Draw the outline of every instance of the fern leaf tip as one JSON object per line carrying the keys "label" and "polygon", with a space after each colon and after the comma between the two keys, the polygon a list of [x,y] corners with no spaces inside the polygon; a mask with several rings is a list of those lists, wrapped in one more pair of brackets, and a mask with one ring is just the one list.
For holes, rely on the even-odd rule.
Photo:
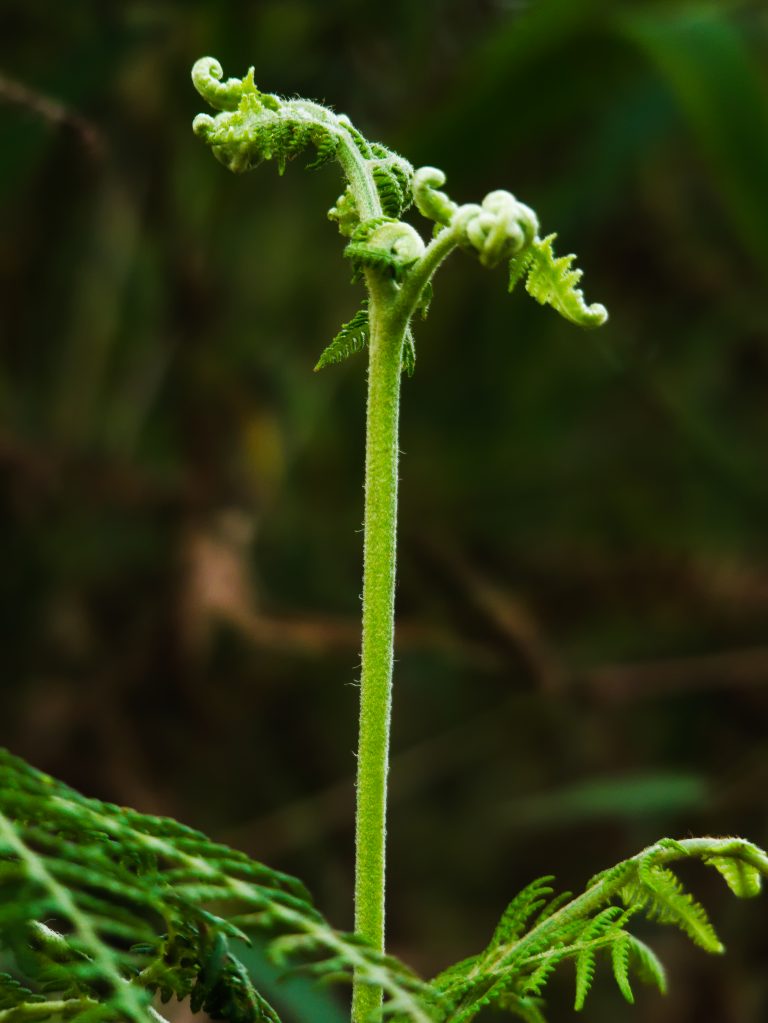
{"label": "fern leaf tip", "polygon": [[589,329],[601,326],[608,320],[608,311],[602,303],[586,304],[582,290],[577,287],[582,275],[582,270],[571,268],[576,256],[572,254],[556,258],[552,247],[557,235],[553,233],[543,238],[536,237],[526,249],[511,258],[509,266],[509,292],[513,291],[517,284],[524,280],[526,290],[540,305],[549,305],[566,319],[578,326]]}

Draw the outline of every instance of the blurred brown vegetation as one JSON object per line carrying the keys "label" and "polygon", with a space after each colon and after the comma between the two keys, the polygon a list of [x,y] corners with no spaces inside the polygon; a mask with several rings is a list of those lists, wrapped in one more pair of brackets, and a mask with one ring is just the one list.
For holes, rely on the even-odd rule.
{"label": "blurred brown vegetation", "polygon": [[[316,355],[357,303],[327,210],[339,190],[335,169],[230,176],[189,131],[200,104],[188,81],[191,62],[209,51],[234,75],[253,65],[264,89],[323,99],[414,161],[444,167],[452,195],[463,201],[506,186],[538,210],[545,231],[559,230],[561,251],[577,250],[588,298],[608,304],[612,321],[598,334],[581,334],[460,255],[442,272],[429,320],[417,330],[418,372],[404,387],[399,623],[390,832],[390,946],[427,974],[481,946],[510,895],[537,874],[554,873],[569,888],[663,834],[738,833],[768,845],[768,311],[768,14],[763,3],[581,0],[355,3],[351,0],[4,2],[0,46],[0,456],[3,553],[0,742],[93,795],[180,817],[304,878],[334,923],[351,925],[351,844],[359,601],[364,360],[313,376]],[[714,963],[673,935],[649,931],[672,974],[668,999],[643,992],[630,1010],[604,975],[585,1010],[592,1021],[755,1023],[768,1019],[768,903],[738,904],[709,877],[690,876],[718,923],[730,955]],[[552,986],[552,1019],[570,1019],[571,977]],[[307,996],[302,1010],[317,1020],[333,1010]]]}

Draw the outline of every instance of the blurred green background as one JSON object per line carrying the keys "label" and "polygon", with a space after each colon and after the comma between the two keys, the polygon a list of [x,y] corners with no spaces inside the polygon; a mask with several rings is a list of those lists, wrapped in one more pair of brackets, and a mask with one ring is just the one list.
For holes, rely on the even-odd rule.
{"label": "blurred green background", "polygon": [[[441,272],[430,317],[417,331],[417,375],[404,385],[399,614],[388,882],[390,947],[427,975],[482,946],[510,895],[541,872],[570,888],[663,834],[738,833],[768,844],[768,12],[763,2],[682,3],[677,0],[445,0],[225,2],[4,0],[0,8],[0,407],[3,686],[0,692],[0,743],[94,795],[185,820],[303,877],[336,925],[351,926],[353,784],[361,547],[364,358],[314,376],[317,354],[360,301],[326,212],[340,190],[336,168],[229,175],[189,130],[200,103],[188,79],[193,60],[210,52],[238,77],[252,64],[263,89],[324,100],[415,162],[444,167],[452,197],[465,202],[503,186],[537,209],[545,232],[559,230],[559,251],[578,251],[587,300],[607,303],[612,319],[600,333],[581,333],[460,254]],[[711,908],[730,954],[716,962],[659,927],[646,930],[672,974],[668,999],[641,990],[631,1010],[603,972],[584,1014],[592,1021],[762,1023],[768,1018],[768,903],[737,904],[716,878],[695,870],[685,877]],[[289,987],[287,1019],[339,1020],[333,1000]],[[551,984],[552,1020],[572,1019],[569,970]]]}

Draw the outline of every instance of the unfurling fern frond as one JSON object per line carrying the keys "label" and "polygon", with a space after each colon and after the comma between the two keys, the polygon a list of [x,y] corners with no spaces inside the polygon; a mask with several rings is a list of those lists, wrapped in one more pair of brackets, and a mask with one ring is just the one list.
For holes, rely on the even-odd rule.
{"label": "unfurling fern frond", "polygon": [[521,280],[525,279],[525,287],[529,294],[542,305],[550,305],[565,318],[577,325],[590,328],[602,325],[607,320],[607,312],[604,306],[598,303],[587,306],[582,291],[577,287],[583,272],[572,268],[575,255],[555,257],[552,246],[557,234],[550,234],[545,239],[535,238],[529,246],[510,260],[509,290],[512,291]]}
{"label": "unfurling fern frond", "polygon": [[494,1005],[526,1020],[542,1023],[541,994],[553,970],[566,959],[574,960],[576,969],[575,1009],[581,1010],[592,984],[596,965],[601,956],[608,954],[617,986],[628,1003],[634,1000],[630,979],[632,975],[664,992],[667,984],[663,968],[651,949],[626,929],[631,917],[638,914],[676,926],[709,952],[719,952],[723,949],[702,907],[684,889],[668,865],[676,860],[693,858],[715,867],[737,894],[746,897],[758,894],[761,878],[768,875],[768,856],[759,848],[740,839],[705,839],[663,840],[594,878],[585,893],[564,903],[561,898],[549,900],[551,877],[541,878],[522,891],[507,908],[486,950],[442,972],[431,984],[442,998],[440,1018],[444,1023],[468,1023],[484,1006]]}
{"label": "unfurling fern frond", "polygon": [[[192,72],[193,84],[202,97],[219,112],[215,115],[201,114],[194,119],[193,129],[211,148],[217,159],[234,172],[241,173],[254,168],[264,161],[274,160],[282,174],[288,161],[308,149],[315,149],[315,154],[308,167],[318,167],[334,159],[338,160],[348,178],[370,176],[377,192],[376,201],[386,216],[398,218],[412,203],[411,181],[413,170],[409,162],[381,144],[368,142],[347,118],[320,104],[301,99],[289,99],[261,91],[255,86],[253,67],[242,80],[233,78],[222,83],[222,66],[213,58],[205,57],[197,61]],[[347,234],[372,211],[360,211],[349,189],[343,233]]]}
{"label": "unfurling fern frond", "polygon": [[13,955],[23,987],[0,975],[0,1023],[24,1023],[51,1015],[72,1019],[152,1023],[151,996],[190,998],[192,1005],[230,1023],[275,1023],[275,1012],[257,991],[228,943],[257,935],[269,951],[291,965],[310,964],[313,974],[324,979],[351,978],[352,971],[385,988],[385,1011],[418,1023],[428,1023],[425,985],[400,963],[377,952],[355,936],[334,930],[315,908],[301,883],[170,819],[153,817],[86,798],[0,749],[0,949]]}

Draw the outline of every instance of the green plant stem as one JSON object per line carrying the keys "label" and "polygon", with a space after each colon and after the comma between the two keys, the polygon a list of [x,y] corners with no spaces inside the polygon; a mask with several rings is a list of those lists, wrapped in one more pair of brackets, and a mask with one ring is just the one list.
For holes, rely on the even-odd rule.
{"label": "green plant stem", "polygon": [[[392,304],[371,285],[365,481],[363,619],[359,741],[357,771],[355,914],[355,930],[380,951],[384,951],[384,928],[386,793],[392,695],[398,470],[398,429],[403,329],[391,314]],[[363,1023],[382,1006],[381,988],[354,982],[352,1015],[355,1023]]]}

